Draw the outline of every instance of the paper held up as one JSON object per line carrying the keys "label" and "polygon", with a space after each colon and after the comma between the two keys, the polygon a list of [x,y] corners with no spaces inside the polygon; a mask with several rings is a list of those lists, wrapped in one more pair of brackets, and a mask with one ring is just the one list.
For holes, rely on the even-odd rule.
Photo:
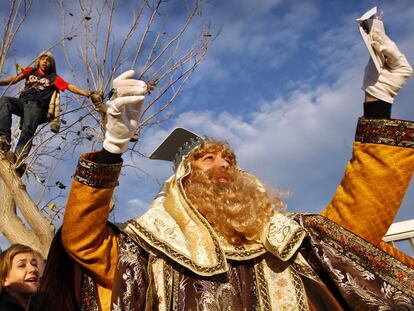
{"label": "paper held up", "polygon": [[385,32],[383,23],[381,19],[383,17],[377,15],[377,7],[373,7],[373,8],[364,13],[360,18],[356,19],[358,24],[359,30],[366,46],[373,61],[378,72],[382,71],[384,60],[382,54],[377,54],[372,46],[372,37],[371,33],[374,28],[380,32]]}

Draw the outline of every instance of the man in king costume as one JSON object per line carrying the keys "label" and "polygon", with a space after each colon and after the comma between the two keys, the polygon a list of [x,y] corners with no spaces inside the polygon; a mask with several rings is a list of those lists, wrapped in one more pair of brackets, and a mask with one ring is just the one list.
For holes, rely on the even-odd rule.
{"label": "man in king costume", "polygon": [[[414,310],[414,260],[382,242],[382,238],[395,217],[411,178],[414,167],[414,122],[390,119],[391,105],[397,92],[413,72],[405,57],[383,31],[372,33],[374,49],[385,58],[384,68],[379,74],[371,62],[366,68],[363,88],[366,93],[363,116],[358,121],[352,159],[348,164],[343,178],[332,200],[320,215],[291,214],[284,211],[283,200],[266,189],[256,177],[240,170],[234,153],[226,143],[201,138],[183,129],[176,130],[153,154],[153,158],[175,161],[175,170],[144,215],[119,226],[108,223],[110,204],[122,165],[121,154],[127,150],[130,137],[134,134],[147,87],[144,82],[133,79],[134,71],[127,71],[112,82],[117,95],[108,102],[108,118],[107,131],[102,151],[83,155],[79,161],[66,209],[61,235],[64,248],[76,263],[73,287],[76,294],[62,298],[62,307],[70,300],[80,310]],[[52,247],[48,264],[54,261]]]}

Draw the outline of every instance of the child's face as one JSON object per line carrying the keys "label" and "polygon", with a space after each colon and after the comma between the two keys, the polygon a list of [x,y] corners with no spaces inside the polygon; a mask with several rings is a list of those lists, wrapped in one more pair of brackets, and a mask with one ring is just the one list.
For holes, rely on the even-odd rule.
{"label": "child's face", "polygon": [[35,255],[31,253],[20,253],[13,257],[10,271],[8,273],[4,283],[4,286],[10,294],[19,296],[20,295],[26,295],[35,293],[37,291],[39,278],[39,273],[37,265],[37,259]]}
{"label": "child's face", "polygon": [[45,55],[44,55],[40,57],[39,62],[39,68],[44,72],[48,72],[51,66],[51,61],[49,57]]}

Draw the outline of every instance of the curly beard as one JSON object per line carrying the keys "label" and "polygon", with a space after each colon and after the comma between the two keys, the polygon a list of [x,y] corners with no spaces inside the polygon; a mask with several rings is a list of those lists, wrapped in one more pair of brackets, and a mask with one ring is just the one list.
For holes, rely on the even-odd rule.
{"label": "curly beard", "polygon": [[284,210],[284,202],[279,198],[258,187],[256,180],[249,175],[238,170],[233,167],[225,169],[221,168],[215,169],[214,168],[204,172],[198,169],[194,169],[188,177],[184,179],[183,184],[187,197],[195,206],[217,232],[226,238],[228,242],[235,245],[243,243],[247,243],[259,240],[261,232],[266,226],[275,212],[274,207],[281,211]]}

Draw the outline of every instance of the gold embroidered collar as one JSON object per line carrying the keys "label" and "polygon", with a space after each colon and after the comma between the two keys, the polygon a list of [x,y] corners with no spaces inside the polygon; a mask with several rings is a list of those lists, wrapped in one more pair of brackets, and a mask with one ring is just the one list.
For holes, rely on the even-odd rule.
{"label": "gold embroidered collar", "polygon": [[134,239],[144,241],[152,247],[193,272],[200,275],[210,276],[226,272],[228,271],[227,259],[238,260],[246,260],[258,257],[266,252],[270,252],[283,261],[288,260],[297,250],[306,234],[303,228],[297,223],[286,216],[278,213],[272,218],[267,229],[262,234],[261,242],[252,244],[232,245],[216,233],[207,221],[188,200],[182,187],[181,180],[190,173],[191,167],[186,161],[182,161],[175,174],[166,181],[163,188],[154,200],[149,209],[143,216],[124,224],[119,227]]}

